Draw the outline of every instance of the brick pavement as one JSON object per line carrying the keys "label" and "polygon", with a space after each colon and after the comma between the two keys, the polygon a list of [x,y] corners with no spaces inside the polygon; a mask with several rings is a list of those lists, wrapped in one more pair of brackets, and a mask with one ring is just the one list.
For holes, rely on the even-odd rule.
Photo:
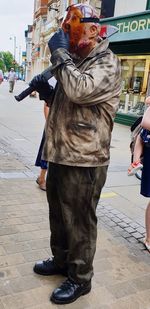
{"label": "brick pavement", "polygon": [[[32,170],[28,169],[28,173],[23,177],[18,175],[25,173],[27,166],[17,159],[19,170],[18,174],[14,175],[13,163],[11,167],[2,173],[0,179],[0,269],[0,309],[37,309],[58,308],[59,306],[54,305],[49,302],[49,297],[52,291],[64,278],[60,276],[56,276],[45,278],[34,274],[32,270],[35,261],[39,259],[45,259],[50,255],[49,240],[48,209],[46,199],[45,192],[40,191],[35,182],[35,175]],[[67,308],[92,309],[150,309],[150,257],[148,252],[144,248],[140,241],[143,237],[145,232],[144,227],[130,218],[122,212],[110,205],[113,198],[102,198],[97,208],[98,222],[98,230],[97,251],[95,257],[94,264],[95,274],[93,280],[93,288],[91,293],[78,299],[75,303],[66,306]],[[1,162],[5,158],[6,150],[1,153]],[[11,162],[16,164],[15,157],[13,153]],[[111,197],[111,192],[107,186],[107,190]]]}

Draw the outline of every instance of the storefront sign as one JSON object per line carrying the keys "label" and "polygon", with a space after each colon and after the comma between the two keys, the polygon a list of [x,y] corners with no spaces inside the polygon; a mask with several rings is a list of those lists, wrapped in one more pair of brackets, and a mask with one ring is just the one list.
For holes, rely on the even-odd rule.
{"label": "storefront sign", "polygon": [[142,14],[137,14],[128,16],[124,16],[121,18],[109,18],[104,20],[104,19],[101,20],[101,24],[109,24],[118,27],[120,33],[131,32],[137,31],[148,30],[150,29],[150,13],[149,11]]}
{"label": "storefront sign", "polygon": [[119,28],[119,32],[124,32],[137,31],[150,29],[150,18],[147,18],[143,19],[138,19],[140,20],[134,19],[129,21],[119,22],[118,22],[116,26]]}

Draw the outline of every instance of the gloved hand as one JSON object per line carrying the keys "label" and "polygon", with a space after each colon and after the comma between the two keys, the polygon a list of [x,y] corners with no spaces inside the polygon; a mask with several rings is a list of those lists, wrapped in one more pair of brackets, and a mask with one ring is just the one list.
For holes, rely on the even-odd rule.
{"label": "gloved hand", "polygon": [[31,81],[29,84],[29,86],[33,87],[39,94],[40,96],[40,100],[46,100],[51,96],[53,92],[53,88],[48,82],[43,75],[39,74],[40,75],[35,76]]}
{"label": "gloved hand", "polygon": [[52,37],[49,41],[48,44],[51,54],[52,53],[59,48],[63,48],[67,50],[69,50],[69,34],[65,32],[61,29],[59,29]]}

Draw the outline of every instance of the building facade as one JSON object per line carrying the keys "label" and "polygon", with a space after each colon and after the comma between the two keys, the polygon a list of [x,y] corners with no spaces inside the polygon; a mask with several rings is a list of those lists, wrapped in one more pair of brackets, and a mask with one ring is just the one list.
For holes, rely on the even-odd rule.
{"label": "building facade", "polygon": [[[34,5],[34,13],[32,33],[32,66],[26,75],[28,79],[33,76],[40,73],[50,65],[50,54],[48,46],[48,41],[61,24],[66,9],[70,4],[85,3],[89,3],[95,7],[101,17],[101,24],[104,25],[108,24],[118,26],[119,31],[110,38],[110,47],[119,57],[121,61],[122,71],[122,91],[119,109],[117,114],[116,121],[126,124],[131,124],[138,117],[143,114],[145,107],[144,101],[146,96],[150,93],[150,50],[149,46],[150,40],[150,0],[136,0],[131,4],[131,0],[91,0],[87,1],[81,0],[35,0]],[[31,40],[29,43],[31,49]],[[30,60],[26,62],[30,64]]]}
{"label": "building facade", "polygon": [[28,25],[28,29],[25,32],[26,47],[26,51],[25,68],[25,79],[28,83],[31,79],[32,75],[32,35],[33,27],[32,25]]}
{"label": "building facade", "polygon": [[33,76],[41,72],[50,65],[50,53],[48,47],[48,42],[50,38],[59,27],[63,19],[65,11],[68,6],[72,4],[82,3],[86,2],[94,6],[97,10],[100,16],[102,0],[76,1],[78,0],[34,0],[34,14],[33,21],[32,44],[32,66],[31,75]]}

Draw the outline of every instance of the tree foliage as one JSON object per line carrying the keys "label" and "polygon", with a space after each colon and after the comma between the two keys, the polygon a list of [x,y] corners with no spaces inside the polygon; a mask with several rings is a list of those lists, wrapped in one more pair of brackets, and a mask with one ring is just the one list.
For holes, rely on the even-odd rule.
{"label": "tree foliage", "polygon": [[12,54],[8,51],[7,52],[1,51],[0,54],[0,69],[4,72],[9,71],[11,67],[14,67],[19,65],[16,63],[14,63],[14,59]]}

